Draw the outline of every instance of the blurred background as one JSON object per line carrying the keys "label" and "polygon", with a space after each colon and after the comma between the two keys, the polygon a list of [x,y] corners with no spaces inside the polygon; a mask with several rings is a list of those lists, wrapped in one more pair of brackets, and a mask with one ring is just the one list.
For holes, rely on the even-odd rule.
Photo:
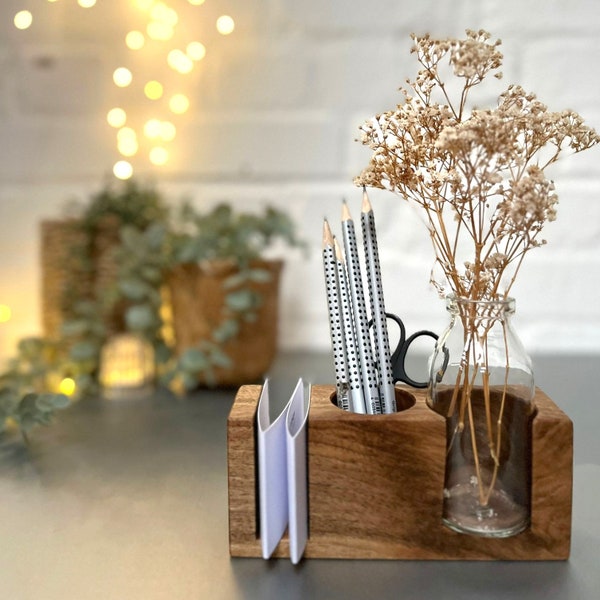
{"label": "blurred background", "polygon": [[[0,363],[10,357],[19,338],[41,333],[40,221],[68,216],[73,200],[83,201],[113,179],[131,177],[155,185],[170,203],[187,197],[200,210],[226,200],[239,210],[256,211],[269,204],[289,213],[310,248],[308,256],[297,250],[277,246],[269,251],[286,260],[281,282],[279,345],[282,350],[328,351],[329,342],[321,258],[322,219],[326,216],[338,232],[341,200],[345,197],[354,216],[359,217],[361,195],[351,182],[367,163],[370,152],[356,141],[360,124],[375,113],[394,107],[401,99],[397,88],[416,73],[416,62],[410,54],[410,33],[460,37],[466,28],[485,29],[502,40],[505,57],[503,87],[517,82],[555,110],[571,108],[600,130],[600,85],[596,70],[600,60],[600,5],[592,0],[490,0],[445,2],[394,0],[204,0],[2,0],[0,12]],[[599,148],[561,161],[552,172],[560,199],[558,219],[546,229],[547,246],[530,253],[513,293],[517,300],[517,329],[531,354],[600,352],[600,167]],[[370,195],[376,216],[387,308],[403,316],[409,329],[440,329],[446,322],[444,305],[428,282],[433,256],[427,234],[416,213],[398,197],[374,190]]]}

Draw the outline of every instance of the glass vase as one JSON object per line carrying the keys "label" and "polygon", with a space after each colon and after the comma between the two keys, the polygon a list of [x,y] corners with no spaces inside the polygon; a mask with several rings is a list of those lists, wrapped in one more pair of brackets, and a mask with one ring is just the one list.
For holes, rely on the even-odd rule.
{"label": "glass vase", "polygon": [[450,295],[446,300],[451,322],[438,340],[429,365],[428,405],[446,419],[447,429],[445,479],[443,495],[443,522],[452,529],[462,533],[490,537],[506,537],[515,535],[527,528],[530,522],[531,469],[531,420],[534,413],[534,381],[531,362],[510,322],[515,310],[515,301],[510,298],[497,301],[475,301]]}

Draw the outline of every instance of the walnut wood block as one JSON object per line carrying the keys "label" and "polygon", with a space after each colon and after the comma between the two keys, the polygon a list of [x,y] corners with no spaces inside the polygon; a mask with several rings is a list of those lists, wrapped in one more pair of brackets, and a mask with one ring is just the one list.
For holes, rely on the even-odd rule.
{"label": "walnut wood block", "polygon": [[[309,538],[304,556],[310,558],[485,560],[562,560],[568,558],[570,550],[573,440],[571,420],[540,390],[536,390],[537,413],[532,424],[532,518],[530,528],[519,535],[504,539],[484,538],[455,533],[441,523],[445,444],[445,420],[425,406],[425,391],[397,388],[397,403],[406,409],[393,415],[370,416],[344,412],[332,404],[333,386],[313,386],[308,426]],[[255,441],[255,416],[261,386],[243,386],[238,393],[228,421],[229,509],[230,550],[231,556],[261,556],[260,541],[258,537]],[[288,543],[284,538],[273,556],[289,557]]]}

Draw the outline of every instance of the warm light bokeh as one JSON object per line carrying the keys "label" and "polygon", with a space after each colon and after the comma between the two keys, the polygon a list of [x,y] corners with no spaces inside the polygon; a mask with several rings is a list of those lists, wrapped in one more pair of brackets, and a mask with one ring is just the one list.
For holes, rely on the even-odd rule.
{"label": "warm light bokeh", "polygon": [[32,25],[33,19],[32,13],[27,10],[21,10],[15,14],[14,19],[14,24],[17,29],[23,30],[28,28]]}
{"label": "warm light bokeh", "polygon": [[113,74],[113,80],[115,84],[119,87],[126,87],[130,85],[133,79],[132,72],[128,69],[124,67],[120,67],[115,70]]}
{"label": "warm light bokeh", "polygon": [[115,107],[108,112],[107,117],[107,122],[113,127],[122,127],[126,123],[127,117],[125,110],[119,107]]}
{"label": "warm light bokeh", "polygon": [[12,315],[12,312],[9,306],[4,304],[0,304],[0,323],[4,323],[10,320]]}
{"label": "warm light bokeh", "polygon": [[143,33],[136,30],[132,30],[126,35],[125,42],[127,47],[132,50],[138,50],[144,47],[145,43],[145,37]]}
{"label": "warm light bokeh", "polygon": [[122,180],[126,180],[131,178],[133,174],[133,167],[128,161],[122,160],[115,163],[113,169],[113,173],[117,178]]}
{"label": "warm light bokeh", "polygon": [[232,33],[235,29],[235,25],[234,21],[232,17],[228,15],[222,15],[217,19],[216,26],[218,32],[223,35],[228,35]]}
{"label": "warm light bokeh", "polygon": [[71,396],[75,393],[76,385],[75,381],[71,378],[67,377],[67,378],[62,379],[59,385],[59,392],[67,396]]}
{"label": "warm light bokeh", "polygon": [[171,111],[175,114],[180,115],[185,113],[189,109],[190,103],[188,97],[184,94],[179,93],[172,96],[169,101],[169,107]]}
{"label": "warm light bokeh", "polygon": [[[174,141],[177,131],[175,123],[163,119],[164,112],[168,112],[173,119],[189,112],[191,104],[188,94],[193,85],[190,74],[201,71],[202,67],[195,64],[204,60],[207,54],[207,47],[196,37],[203,13],[196,8],[205,4],[205,0],[177,0],[128,0],[126,3],[132,19],[122,35],[125,49],[135,51],[136,55],[126,54],[121,60],[128,65],[115,68],[112,75],[114,85],[124,90],[125,97],[117,102],[122,105],[107,109],[106,120],[111,127],[118,129],[116,150],[123,157],[148,157],[152,165],[163,165],[169,157],[169,151],[164,146],[149,148],[149,144],[158,140],[164,145]],[[216,30],[223,35],[228,35],[235,30],[234,18],[224,13],[216,21]],[[33,23],[32,10],[21,10],[14,15],[14,26],[20,29],[28,29]],[[128,179],[133,174],[133,165],[125,160],[118,160],[113,167],[113,172],[119,179]],[[100,4],[95,0],[69,0],[82,8],[90,8]],[[148,107],[146,100],[153,101],[154,119],[142,114]],[[114,19],[120,19],[123,15],[116,13]],[[53,4],[59,0],[47,0]]]}

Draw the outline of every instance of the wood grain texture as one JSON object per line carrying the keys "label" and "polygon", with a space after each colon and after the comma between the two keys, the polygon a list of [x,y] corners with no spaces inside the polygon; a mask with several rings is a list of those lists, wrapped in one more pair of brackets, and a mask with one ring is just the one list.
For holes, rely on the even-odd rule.
{"label": "wood grain texture", "polygon": [[[342,411],[332,404],[333,386],[312,386],[311,405],[308,425],[309,538],[305,553],[306,558],[479,560],[565,560],[570,552],[573,430],[571,421],[540,389],[536,390],[537,413],[532,424],[532,525],[521,534],[505,539],[492,539],[459,534],[443,526],[441,520],[445,446],[445,422],[425,405],[425,391],[397,388],[397,403],[407,409],[392,415],[360,415]],[[230,550],[232,556],[260,556],[260,542],[258,538],[254,425],[260,386],[243,386],[239,391],[228,421]],[[288,544],[285,538],[277,548],[274,557],[289,556]]]}

